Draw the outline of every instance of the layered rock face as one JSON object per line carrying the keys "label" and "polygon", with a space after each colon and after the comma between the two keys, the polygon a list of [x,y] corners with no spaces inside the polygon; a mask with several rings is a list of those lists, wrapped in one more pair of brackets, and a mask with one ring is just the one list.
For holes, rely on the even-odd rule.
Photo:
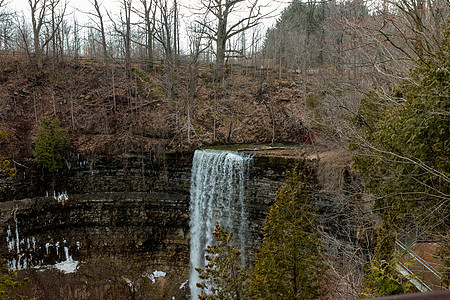
{"label": "layered rock face", "polygon": [[[0,188],[0,256],[13,268],[22,269],[23,276],[30,276],[30,283],[22,290],[22,294],[48,299],[183,299],[189,298],[189,193],[193,152],[158,154],[153,153],[131,154],[112,157],[103,156],[87,157],[74,156],[69,159],[64,169],[53,178],[48,175],[43,176],[40,170],[19,173],[14,182],[1,181]],[[283,183],[284,171],[299,163],[311,176],[311,181],[314,186],[314,165],[297,158],[258,155],[253,158],[247,177],[245,199],[248,218],[248,258],[253,259],[260,236],[261,226],[279,188]],[[318,206],[324,213],[342,210],[332,200],[323,195],[316,197]],[[328,231],[333,231],[333,223],[327,223]]]}
{"label": "layered rock face", "polygon": [[[98,297],[125,298],[156,299],[187,298],[189,291],[185,282],[189,277],[189,193],[193,153],[170,153],[160,157],[153,153],[131,154],[118,157],[99,156],[92,158],[73,156],[67,163],[64,169],[52,179],[50,175],[42,176],[40,171],[19,174],[13,183],[4,181],[1,185],[0,220],[0,240],[5,242],[0,244],[0,254],[12,268],[26,269],[24,273],[31,278],[31,282],[22,292],[48,299],[72,299],[83,295],[86,299]],[[250,249],[254,252],[259,235],[260,227],[277,190],[282,183],[284,170],[293,162],[285,159],[255,157],[248,175],[246,197],[250,228],[249,233]],[[74,263],[78,271],[61,276],[58,270],[49,266]],[[34,268],[43,266],[50,270],[38,273]],[[58,281],[51,280],[57,274]]]}
{"label": "layered rock face", "polygon": [[[0,203],[0,241],[0,254],[12,268],[25,269],[32,281],[24,290],[44,299],[70,299],[77,298],[76,294],[90,299],[130,297],[148,299],[152,294],[154,298],[168,299],[169,294],[180,296],[185,290],[178,287],[188,278],[189,258],[189,190],[192,153],[174,153],[160,158],[151,153],[140,155],[135,154],[119,157],[72,158],[61,173],[56,175],[53,185],[51,175],[41,179],[39,173],[30,173],[17,179],[17,186],[21,188],[29,185],[30,198],[20,199],[23,194],[21,190],[14,191],[15,185],[3,186],[4,195],[19,199]],[[49,278],[58,271],[39,273],[31,271],[30,267],[48,266],[72,261],[78,263],[78,272],[68,274],[56,287]],[[67,285],[73,287],[70,293],[65,289]],[[41,287],[39,282],[49,281]]]}

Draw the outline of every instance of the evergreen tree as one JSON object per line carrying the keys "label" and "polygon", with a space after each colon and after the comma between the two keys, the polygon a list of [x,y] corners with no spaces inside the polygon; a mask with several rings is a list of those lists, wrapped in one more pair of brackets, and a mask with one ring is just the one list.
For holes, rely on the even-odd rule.
{"label": "evergreen tree", "polygon": [[[10,161],[5,158],[1,157],[0,158],[0,173],[4,173],[6,175],[11,179],[14,178],[15,175],[17,170],[13,167],[10,167],[11,163]],[[6,139],[9,136],[13,134],[14,133],[10,133],[3,131],[0,127],[0,142],[2,139]]]}
{"label": "evergreen tree", "polygon": [[[406,234],[413,229],[423,237],[436,239],[441,244],[440,253],[449,253],[450,197],[450,100],[450,20],[449,18],[440,50],[435,55],[424,61],[411,72],[410,79],[403,81],[389,97],[383,97],[373,92],[368,94],[361,103],[359,114],[355,120],[360,136],[351,147],[355,152],[355,166],[364,180],[366,190],[375,195],[374,209],[382,215],[382,225],[378,231],[377,245],[375,249],[375,263],[369,269],[366,285],[370,295],[379,296],[406,292],[395,284],[396,278],[390,276],[392,285],[387,285],[388,281],[380,280],[380,262],[385,260],[388,266],[397,258],[394,251],[394,242],[398,235]],[[448,274],[449,255],[444,258],[442,274]]]}
{"label": "evergreen tree", "polygon": [[216,239],[216,243],[207,247],[205,250],[208,262],[205,267],[196,269],[198,271],[201,282],[196,285],[203,289],[199,299],[207,300],[208,299],[227,300],[236,299],[234,300],[245,299],[245,288],[248,276],[247,273],[247,265],[243,266],[241,256],[242,251],[232,245],[233,243],[232,232],[229,233],[223,230],[217,222],[213,235]]}
{"label": "evergreen tree", "polygon": [[63,156],[63,152],[68,146],[70,142],[70,138],[67,130],[61,127],[60,120],[56,119],[51,123],[45,119],[42,119],[41,123],[41,127],[37,135],[34,152],[33,153],[36,161],[40,163],[52,173],[58,169],[63,167],[64,160]]}
{"label": "evergreen tree", "polygon": [[[402,255],[396,254],[389,261],[375,259],[367,271],[367,275],[364,279],[363,286],[364,284],[364,291],[360,296],[363,298],[370,298],[381,297],[391,295],[395,295],[404,294],[410,291],[412,284],[407,279],[402,277],[397,270],[397,264],[401,261]],[[408,277],[412,278],[415,276],[410,276]]]}
{"label": "evergreen tree", "polygon": [[320,242],[319,235],[315,232],[316,216],[309,203],[310,197],[302,174],[295,168],[292,172],[288,172],[286,176],[286,184],[278,193],[263,226],[263,241],[256,258],[255,267],[251,276],[248,293],[250,299],[315,299],[325,294],[321,284],[326,271],[326,266],[320,251]]}
{"label": "evergreen tree", "polygon": [[18,290],[27,284],[28,280],[27,278],[23,280],[18,280],[15,278],[17,271],[8,270],[8,267],[4,264],[0,264],[0,299],[30,299],[24,296],[18,295]]}
{"label": "evergreen tree", "polygon": [[434,58],[430,59],[412,71],[410,80],[406,80],[398,86],[390,97],[381,97],[374,93],[368,94],[361,104],[357,123],[360,129],[360,139],[356,140],[352,148],[355,152],[355,166],[363,178],[367,190],[376,196],[375,209],[379,210],[386,225],[393,228],[414,228],[419,224],[423,231],[430,225],[435,232],[446,232],[450,223],[449,215],[450,175],[450,121],[449,117],[450,105],[449,97],[450,67],[450,29],[447,27],[441,49]]}

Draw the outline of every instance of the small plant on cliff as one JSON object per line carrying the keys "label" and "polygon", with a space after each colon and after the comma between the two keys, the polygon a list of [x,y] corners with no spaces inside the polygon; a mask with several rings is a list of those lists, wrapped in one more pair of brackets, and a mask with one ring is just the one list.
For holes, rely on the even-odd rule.
{"label": "small plant on cliff", "polygon": [[9,270],[5,264],[0,264],[0,299],[29,299],[28,297],[22,296],[18,294],[18,290],[27,284],[28,279],[20,280],[15,279],[17,271],[13,271]]}
{"label": "small plant on cliff", "polygon": [[[14,178],[16,172],[16,168],[10,167],[10,161],[5,158],[1,157],[0,158],[0,173],[2,173],[2,172],[10,178]],[[3,131],[0,127],[0,140],[3,139],[4,139],[13,134],[14,133]]]}
{"label": "small plant on cliff", "polygon": [[63,152],[68,146],[70,142],[70,138],[67,130],[61,127],[60,120],[56,119],[51,123],[45,119],[42,119],[41,123],[41,127],[37,135],[34,153],[35,159],[52,173],[63,166],[64,159],[63,158]]}
{"label": "small plant on cliff", "polygon": [[[361,298],[372,298],[393,295],[399,295],[407,293],[412,289],[412,285],[408,280],[414,277],[414,276],[403,277],[398,273],[397,266],[401,260],[403,255],[395,252],[389,260],[384,260],[374,259],[372,263],[367,270],[367,274],[363,281],[364,291],[360,295]],[[408,261],[406,264],[409,265]]]}
{"label": "small plant on cliff", "polygon": [[199,296],[199,299],[206,300],[218,299],[222,300],[241,299],[245,299],[245,288],[248,276],[247,270],[247,266],[242,266],[241,257],[242,251],[232,245],[232,233],[225,232],[217,222],[213,235],[216,239],[216,243],[207,247],[205,250],[208,263],[204,268],[197,268],[201,282],[196,285],[203,290]]}
{"label": "small plant on cliff", "polygon": [[322,284],[327,268],[320,250],[320,242],[319,235],[315,232],[316,216],[309,204],[310,198],[303,174],[295,168],[292,172],[287,172],[285,185],[278,193],[274,203],[271,208],[263,226],[263,241],[256,258],[255,267],[251,276],[248,290],[249,298],[257,300],[268,299],[314,299],[319,298],[325,294]]}

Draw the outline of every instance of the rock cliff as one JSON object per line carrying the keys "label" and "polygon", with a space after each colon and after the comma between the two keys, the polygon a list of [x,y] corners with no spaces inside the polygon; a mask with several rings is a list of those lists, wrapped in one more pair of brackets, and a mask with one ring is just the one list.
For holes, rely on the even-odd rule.
{"label": "rock cliff", "polygon": [[[106,156],[84,157],[74,155],[68,160],[64,169],[53,177],[41,174],[40,170],[20,172],[14,182],[3,180],[0,184],[0,241],[0,256],[7,260],[10,267],[24,269],[22,274],[30,277],[31,283],[24,288],[23,293],[46,299],[146,299],[185,299],[189,293],[186,281],[189,277],[189,193],[193,152],[175,152],[162,155],[149,152],[110,157]],[[250,171],[246,191],[246,202],[249,219],[250,259],[254,254],[260,235],[260,228],[278,189],[283,183],[284,171],[299,163],[311,176],[311,185],[317,187],[314,160],[307,160],[294,156],[255,154]],[[333,214],[345,210],[324,194],[316,193],[316,203],[321,212]],[[331,232],[336,230],[332,222],[323,221],[325,229]],[[342,222],[352,222],[345,215]]]}

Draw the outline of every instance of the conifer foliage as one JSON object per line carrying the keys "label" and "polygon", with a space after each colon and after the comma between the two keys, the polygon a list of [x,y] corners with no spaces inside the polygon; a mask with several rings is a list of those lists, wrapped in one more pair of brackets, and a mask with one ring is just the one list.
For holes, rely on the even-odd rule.
{"label": "conifer foliage", "polygon": [[[14,177],[16,173],[16,168],[10,166],[11,164],[11,162],[5,158],[1,157],[0,158],[0,174],[2,173],[6,175],[11,179],[14,178]],[[9,136],[13,134],[14,133],[3,131],[0,127],[0,142],[2,139],[6,139]]]}
{"label": "conifer foliage", "polygon": [[[411,290],[412,286],[409,280],[410,279],[415,277],[412,275],[405,277],[400,274],[397,269],[397,265],[401,262],[401,258],[406,254],[406,252],[402,254],[396,253],[388,261],[375,259],[369,267],[367,271],[367,275],[364,280],[364,290],[360,295],[361,298],[372,298],[393,295],[398,295],[407,293]],[[410,265],[408,261],[407,265]]]}
{"label": "conifer foliage", "polygon": [[422,223],[446,231],[448,224],[448,209],[450,184],[450,121],[449,117],[450,105],[449,97],[450,67],[450,28],[448,24],[440,51],[411,72],[411,78],[402,82],[390,96],[384,98],[374,94],[369,95],[362,101],[360,109],[361,129],[361,139],[356,141],[352,148],[355,152],[355,166],[363,178],[368,191],[378,196],[374,207],[380,210],[384,220],[401,227],[408,227],[409,223],[418,219]]}
{"label": "conifer foliage", "polygon": [[37,135],[34,155],[35,159],[52,173],[58,169],[63,167],[64,160],[63,155],[63,151],[69,146],[70,138],[67,130],[61,127],[60,120],[56,119],[51,123],[45,119],[42,119],[41,123],[41,127]]}
{"label": "conifer foliage", "polygon": [[217,299],[226,300],[237,299],[235,300],[245,299],[245,288],[248,276],[247,270],[247,266],[243,265],[241,257],[242,251],[233,246],[233,242],[232,232],[229,233],[223,230],[217,222],[213,235],[216,239],[216,243],[209,246],[205,249],[206,255],[208,262],[204,268],[197,268],[201,282],[196,285],[203,289],[199,299],[206,300]]}
{"label": "conifer foliage", "polygon": [[325,294],[321,284],[327,268],[320,250],[320,239],[315,229],[316,221],[316,216],[309,204],[310,198],[304,176],[295,168],[292,172],[287,172],[285,185],[278,193],[263,226],[263,241],[256,258],[255,267],[252,273],[248,291],[250,299],[315,299]]}
{"label": "conifer foliage", "polygon": [[23,280],[17,280],[16,275],[17,271],[8,270],[8,267],[4,264],[0,264],[0,299],[29,299],[28,297],[22,296],[18,294],[18,290],[25,286],[29,280],[27,278]]}
{"label": "conifer foliage", "polygon": [[383,222],[379,231],[375,253],[376,263],[371,265],[366,280],[366,287],[369,296],[383,296],[407,292],[395,277],[385,276],[385,269],[380,269],[380,261],[384,260],[388,266],[395,262],[394,243],[397,236],[412,235],[416,232],[419,237],[437,241],[440,246],[440,251],[443,255],[443,267],[440,271],[444,274],[444,283],[448,278],[449,257],[444,255],[449,252],[450,196],[450,103],[449,99],[450,85],[450,19],[448,19],[440,49],[435,55],[422,61],[416,68],[411,71],[410,78],[400,83],[391,95],[383,96],[376,93],[368,93],[361,103],[356,126],[359,130],[359,135],[350,149],[355,150],[354,165],[364,180],[366,190],[376,196],[373,207],[380,213]]}

